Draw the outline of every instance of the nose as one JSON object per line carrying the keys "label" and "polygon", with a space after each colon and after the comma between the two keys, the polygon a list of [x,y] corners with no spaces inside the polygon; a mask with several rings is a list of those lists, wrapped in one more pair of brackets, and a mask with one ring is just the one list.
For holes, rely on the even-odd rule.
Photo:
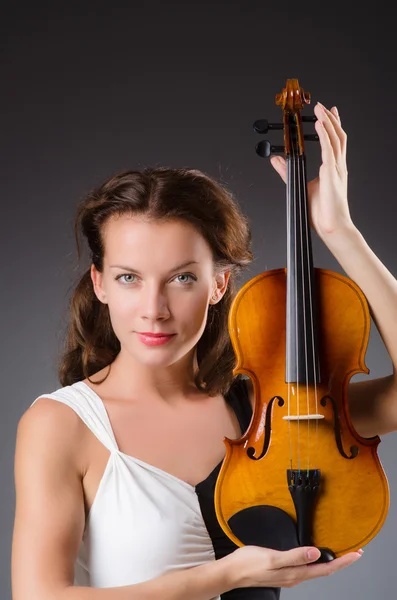
{"label": "nose", "polygon": [[140,310],[142,319],[153,321],[169,318],[170,314],[167,299],[163,289],[158,286],[153,286],[147,285],[142,292],[141,306]]}

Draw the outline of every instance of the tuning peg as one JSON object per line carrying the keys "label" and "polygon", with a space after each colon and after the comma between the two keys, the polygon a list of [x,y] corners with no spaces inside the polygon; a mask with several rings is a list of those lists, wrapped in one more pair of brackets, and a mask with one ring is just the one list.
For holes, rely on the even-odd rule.
{"label": "tuning peg", "polygon": [[304,136],[304,140],[309,141],[319,141],[319,136],[316,134],[305,134]]}
{"label": "tuning peg", "polygon": [[284,153],[284,146],[277,146],[271,145],[269,141],[267,140],[263,140],[257,144],[255,148],[258,155],[262,157],[268,157],[272,154],[279,153]]}
{"label": "tuning peg", "polygon": [[265,119],[261,119],[254,122],[253,127],[255,131],[256,132],[260,134],[264,134],[268,132],[270,130],[278,130],[283,129],[284,125],[281,123],[270,123],[266,120]]}

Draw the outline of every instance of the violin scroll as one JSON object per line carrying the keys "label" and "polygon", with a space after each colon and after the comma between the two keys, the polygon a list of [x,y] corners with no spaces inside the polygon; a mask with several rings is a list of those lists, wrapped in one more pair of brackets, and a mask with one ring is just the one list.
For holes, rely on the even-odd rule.
{"label": "violin scroll", "polygon": [[262,119],[255,121],[253,127],[255,132],[261,134],[276,130],[284,130],[284,146],[278,145],[273,145],[267,140],[263,140],[256,145],[256,153],[262,157],[268,157],[274,154],[284,154],[284,156],[299,155],[304,155],[304,141],[319,141],[318,134],[303,134],[301,123],[306,122],[314,123],[317,120],[315,116],[301,116],[300,111],[304,108],[305,104],[309,104],[311,99],[310,93],[305,91],[300,87],[297,79],[288,79],[285,87],[281,93],[276,94],[276,105],[281,106],[283,113],[283,123],[269,123],[266,119]]}
{"label": "violin scroll", "polygon": [[298,79],[287,79],[286,86],[280,94],[276,94],[276,105],[281,107],[284,112],[295,113],[303,109],[305,104],[309,104],[311,100],[311,94],[305,91],[299,86]]}

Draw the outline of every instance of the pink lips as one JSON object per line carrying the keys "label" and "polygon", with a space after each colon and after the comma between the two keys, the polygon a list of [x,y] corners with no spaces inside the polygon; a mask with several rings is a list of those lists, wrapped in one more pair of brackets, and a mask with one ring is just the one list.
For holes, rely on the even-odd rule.
{"label": "pink lips", "polygon": [[175,334],[162,334],[160,333],[156,334],[148,332],[141,333],[137,332],[138,337],[143,344],[150,346],[157,346],[162,345],[168,342],[173,338]]}

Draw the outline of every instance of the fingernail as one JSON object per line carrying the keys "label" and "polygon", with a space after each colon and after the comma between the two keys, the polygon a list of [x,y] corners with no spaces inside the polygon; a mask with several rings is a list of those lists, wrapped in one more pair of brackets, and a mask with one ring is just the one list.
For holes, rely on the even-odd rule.
{"label": "fingernail", "polygon": [[364,552],[364,550],[360,549],[357,551],[361,556]]}
{"label": "fingernail", "polygon": [[310,561],[318,557],[318,550],[313,549],[308,551],[307,555]]}
{"label": "fingernail", "polygon": [[334,109],[337,115],[339,116],[339,114],[338,110],[336,106],[334,106]]}
{"label": "fingernail", "polygon": [[321,108],[325,110],[325,109],[324,105],[319,102],[316,103],[321,107]]}

